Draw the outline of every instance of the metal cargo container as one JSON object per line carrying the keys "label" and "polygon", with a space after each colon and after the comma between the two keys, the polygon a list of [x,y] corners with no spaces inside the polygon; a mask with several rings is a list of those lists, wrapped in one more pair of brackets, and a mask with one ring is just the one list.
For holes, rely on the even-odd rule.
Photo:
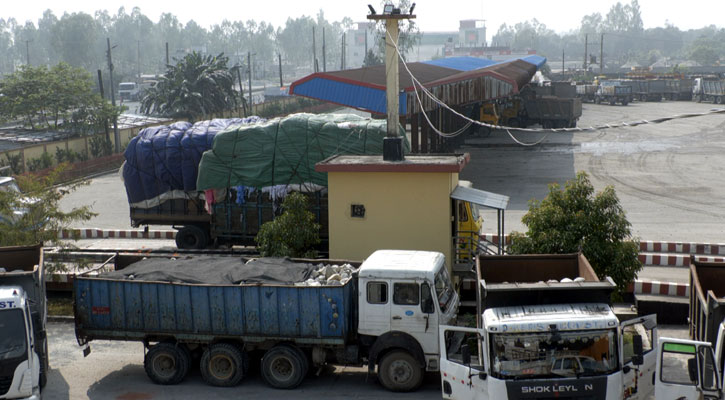
{"label": "metal cargo container", "polygon": [[720,323],[725,320],[725,263],[698,261],[695,256],[691,256],[690,271],[690,337],[695,340],[710,342],[714,342],[717,336]]}
{"label": "metal cargo container", "polygon": [[539,123],[545,128],[556,128],[575,127],[578,119],[582,114],[582,100],[577,98],[540,97],[533,99],[526,99],[524,105],[527,120],[525,125]]}
{"label": "metal cargo container", "polygon": [[256,284],[228,285],[196,284],[139,281],[86,276],[77,276],[74,285],[74,308],[77,338],[82,342],[98,339],[125,340],[138,340],[173,337],[178,340],[208,342],[229,338],[236,339],[243,337],[246,342],[258,342],[273,340],[310,344],[344,344],[356,331],[354,309],[356,277],[341,286],[305,286]]}

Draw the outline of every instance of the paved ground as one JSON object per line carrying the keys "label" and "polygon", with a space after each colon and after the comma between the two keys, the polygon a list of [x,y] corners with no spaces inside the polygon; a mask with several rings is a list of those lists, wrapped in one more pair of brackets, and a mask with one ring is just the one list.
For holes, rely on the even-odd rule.
{"label": "paved ground", "polygon": [[[193,370],[185,381],[176,386],[161,386],[153,384],[146,376],[143,366],[143,347],[140,343],[99,341],[91,343],[91,354],[85,358],[76,342],[72,323],[50,322],[48,328],[51,369],[48,382],[43,394],[45,400],[91,399],[97,400],[206,399],[236,399],[241,397],[251,399],[435,399],[441,398],[439,375],[428,374],[424,385],[418,392],[404,394],[387,392],[376,381],[375,376],[367,376],[365,369],[345,367],[325,370],[318,376],[309,376],[299,388],[293,391],[282,391],[268,388],[255,370],[239,386],[232,388],[219,388],[207,386],[202,380],[198,370]],[[661,326],[660,336],[687,338],[687,328],[676,326]]]}
{"label": "paved ground", "polygon": [[143,365],[143,345],[135,342],[115,342],[103,341],[91,342],[91,354],[84,359],[81,348],[76,344],[73,324],[50,322],[48,328],[51,369],[48,382],[43,394],[43,400],[73,400],[90,399],[94,400],[209,399],[321,399],[441,399],[439,375],[427,374],[425,384],[418,392],[402,394],[388,392],[379,385],[374,376],[367,376],[366,369],[339,367],[335,370],[323,370],[320,376],[309,376],[298,389],[291,391],[278,390],[267,387],[257,371],[252,370],[250,376],[244,379],[239,386],[232,388],[211,387],[204,383],[197,368],[180,385],[162,386],[153,384],[146,376]]}
{"label": "paved ground", "polygon": [[[632,224],[634,234],[645,240],[712,242],[725,242],[725,230],[721,227],[725,216],[723,175],[725,171],[725,114],[627,128],[620,128],[594,132],[552,133],[540,145],[527,147],[516,144],[506,132],[495,132],[487,137],[470,140],[461,150],[471,153],[471,161],[461,174],[461,178],[472,181],[477,188],[511,196],[506,216],[506,231],[526,231],[519,218],[529,209],[527,203],[531,198],[542,199],[548,193],[547,185],[554,182],[562,184],[582,170],[588,173],[596,189],[600,190],[609,185],[613,185]],[[638,103],[622,106],[585,104],[579,126],[648,119],[692,112],[703,112],[713,108],[712,104],[688,102],[663,102],[659,103]],[[532,144],[542,138],[541,134],[513,133],[518,140]],[[495,231],[495,218],[488,218],[487,231]]]}

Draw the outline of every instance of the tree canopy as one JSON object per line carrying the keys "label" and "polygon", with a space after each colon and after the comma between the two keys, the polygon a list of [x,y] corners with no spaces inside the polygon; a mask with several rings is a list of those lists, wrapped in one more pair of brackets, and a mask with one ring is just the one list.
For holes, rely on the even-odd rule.
{"label": "tree canopy", "polygon": [[88,183],[84,181],[69,184],[62,187],[55,186],[64,167],[62,164],[48,175],[44,176],[17,176],[18,183],[22,191],[21,195],[14,191],[8,191],[0,190],[0,246],[31,245],[38,243],[44,243],[55,244],[58,240],[58,230],[69,228],[71,224],[81,221],[87,221],[96,215],[90,211],[88,206],[77,207],[67,212],[60,209],[59,202],[65,195]]}
{"label": "tree canopy", "polygon": [[282,215],[262,225],[255,240],[258,244],[257,248],[261,255],[267,257],[298,257],[311,258],[316,256],[315,246],[320,243],[319,233],[320,225],[315,222],[315,216],[308,208],[308,199],[303,193],[293,192],[284,199],[282,206],[283,211]]}
{"label": "tree canopy", "polygon": [[639,241],[632,236],[629,223],[613,187],[607,186],[603,191],[596,193],[585,172],[579,172],[574,180],[568,181],[563,189],[557,184],[550,185],[547,197],[540,201],[532,200],[528,211],[521,220],[529,230],[524,234],[513,231],[509,254],[538,254],[583,252],[600,278],[610,276],[616,283],[620,292],[624,291],[629,283],[633,281],[642,265],[638,258]]}
{"label": "tree canopy", "polygon": [[97,132],[102,129],[104,123],[119,113],[119,109],[113,107],[94,92],[90,74],[81,68],[74,67],[62,62],[51,68],[23,66],[0,82],[0,121],[20,120],[29,129],[50,129],[81,133]]}
{"label": "tree canopy", "polygon": [[233,87],[235,79],[236,67],[228,68],[228,58],[222,54],[215,56],[205,56],[193,51],[174,65],[169,65],[166,73],[162,76],[154,87],[147,90],[140,107],[144,113],[151,113],[174,117],[186,117],[192,120],[202,116],[227,110],[235,107],[239,101]]}

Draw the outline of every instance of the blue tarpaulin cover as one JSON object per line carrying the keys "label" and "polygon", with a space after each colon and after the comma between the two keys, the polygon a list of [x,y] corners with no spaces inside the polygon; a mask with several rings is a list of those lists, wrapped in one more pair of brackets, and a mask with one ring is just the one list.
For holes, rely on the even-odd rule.
{"label": "blue tarpaulin cover", "polygon": [[254,116],[246,118],[217,119],[198,122],[194,124],[187,122],[177,122],[173,124],[146,128],[140,131],[138,135],[131,140],[125,151],[125,161],[122,172],[129,203],[133,204],[150,200],[149,206],[156,204],[167,198],[185,197],[186,192],[196,192],[196,183],[199,163],[203,152],[212,148],[214,137],[220,132],[231,127],[266,121],[265,119]]}

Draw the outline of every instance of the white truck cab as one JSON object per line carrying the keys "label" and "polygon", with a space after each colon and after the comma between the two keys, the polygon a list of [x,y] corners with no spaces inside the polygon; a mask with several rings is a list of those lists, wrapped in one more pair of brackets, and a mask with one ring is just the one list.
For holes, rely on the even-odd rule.
{"label": "white truck cab", "polygon": [[459,302],[458,296],[453,287],[443,254],[437,252],[392,250],[377,250],[360,267],[358,278],[359,296],[358,335],[370,338],[369,369],[378,364],[378,375],[383,385],[392,390],[405,391],[415,388],[423,381],[422,371],[439,371],[439,325],[454,324]]}
{"label": "white truck cab", "polygon": [[6,286],[0,288],[0,399],[40,399],[40,361],[35,346],[30,308],[22,287]]}
{"label": "white truck cab", "polygon": [[724,359],[723,350],[723,343],[725,336],[725,324],[721,322],[714,348],[711,343],[698,341],[660,337],[657,347],[657,358],[655,392],[655,399],[660,400],[682,400],[686,399],[713,400],[723,399],[723,363]]}
{"label": "white truck cab", "polygon": [[[490,308],[483,311],[481,329],[446,326],[440,326],[441,372],[443,399],[469,399],[580,398],[603,399],[628,399],[645,398],[652,393],[652,374],[656,363],[651,343],[656,337],[656,316],[641,317],[620,323],[609,305],[602,303],[572,304],[534,305]],[[632,345],[634,336],[639,336],[648,352],[637,352]]]}

